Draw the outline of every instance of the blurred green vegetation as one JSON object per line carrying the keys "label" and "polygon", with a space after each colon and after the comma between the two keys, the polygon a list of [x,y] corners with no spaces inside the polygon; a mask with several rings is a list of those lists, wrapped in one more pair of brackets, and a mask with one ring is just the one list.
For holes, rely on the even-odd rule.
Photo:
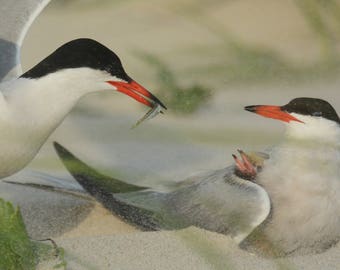
{"label": "blurred green vegetation", "polygon": [[146,63],[151,66],[155,70],[155,74],[156,80],[158,87],[157,91],[160,96],[162,96],[162,99],[172,112],[176,113],[185,114],[189,114],[195,112],[200,106],[208,101],[211,95],[210,90],[206,87],[197,83],[187,87],[182,87],[177,80],[175,74],[167,64],[159,58],[154,55],[143,52],[137,52],[136,54]]}
{"label": "blurred green vegetation", "polygon": [[27,270],[31,269],[34,270],[37,262],[36,256],[34,252],[34,247],[27,234],[23,221],[22,217],[18,208],[16,209],[8,202],[6,202],[0,199],[0,252],[1,256],[0,265],[0,269],[15,270],[27,269]]}
{"label": "blurred green vegetation", "polygon": [[[35,270],[38,262],[43,260],[50,259],[52,255],[55,258],[55,252],[59,253],[63,250],[38,242],[31,241],[27,233],[19,208],[15,209],[11,203],[7,202],[0,198],[0,252],[1,256],[0,263],[0,270]],[[57,268],[65,266],[66,264],[60,255],[61,262],[54,266]]]}

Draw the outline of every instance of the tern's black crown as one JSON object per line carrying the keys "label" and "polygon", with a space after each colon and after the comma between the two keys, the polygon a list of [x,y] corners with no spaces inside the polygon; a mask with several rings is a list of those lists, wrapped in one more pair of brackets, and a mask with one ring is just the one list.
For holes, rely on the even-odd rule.
{"label": "tern's black crown", "polygon": [[61,46],[57,50],[47,57],[34,67],[22,75],[21,77],[28,78],[39,78],[62,69],[86,67],[98,70],[106,71],[112,75],[129,82],[131,80],[124,70],[118,56],[105,46],[94,40],[85,38],[73,40]]}
{"label": "tern's black crown", "polygon": [[295,113],[303,115],[307,115],[319,117],[322,117],[326,119],[334,121],[340,124],[340,120],[338,115],[334,108],[326,101],[321,99],[301,97],[302,98],[297,98],[292,100],[288,104],[281,107],[281,109],[287,112],[291,113]]}

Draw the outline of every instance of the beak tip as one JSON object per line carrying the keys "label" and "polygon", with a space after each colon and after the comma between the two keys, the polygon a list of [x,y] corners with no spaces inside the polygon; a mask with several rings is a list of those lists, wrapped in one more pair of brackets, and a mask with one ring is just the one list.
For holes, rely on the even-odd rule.
{"label": "beak tip", "polygon": [[256,107],[258,106],[254,105],[249,105],[251,106],[245,106],[244,109],[250,112],[256,112]]}
{"label": "beak tip", "polygon": [[[161,107],[165,110],[167,110],[167,107],[161,102],[159,103]],[[164,113],[164,112],[163,111],[163,113]]]}

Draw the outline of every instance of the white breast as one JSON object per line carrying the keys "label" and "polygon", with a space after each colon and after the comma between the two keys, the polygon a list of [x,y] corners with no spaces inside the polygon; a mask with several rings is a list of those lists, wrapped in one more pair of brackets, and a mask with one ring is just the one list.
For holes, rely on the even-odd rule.
{"label": "white breast", "polygon": [[308,133],[308,140],[302,140],[301,135],[308,130],[313,131],[304,125],[302,130],[296,131],[296,127],[288,131],[288,140],[272,151],[270,160],[266,164],[263,172],[259,175],[258,183],[263,186],[268,193],[272,203],[272,218],[265,228],[265,234],[282,249],[289,253],[300,249],[302,253],[320,250],[340,237],[340,159],[338,129],[331,130],[331,136],[320,136],[325,130],[316,130],[315,135]]}

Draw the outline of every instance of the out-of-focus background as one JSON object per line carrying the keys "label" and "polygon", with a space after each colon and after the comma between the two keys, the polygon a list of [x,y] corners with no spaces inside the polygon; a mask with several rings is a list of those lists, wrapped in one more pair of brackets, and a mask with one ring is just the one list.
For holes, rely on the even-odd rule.
{"label": "out-of-focus background", "polygon": [[[340,69],[340,1],[330,0],[291,0],[283,1],[261,0],[166,0],[160,1],[122,0],[58,0],[51,3],[35,21],[24,42],[22,57],[24,71],[28,69],[65,42],[78,37],[91,37],[103,43],[119,55],[128,74],[159,97],[169,107],[166,113],[131,130],[132,125],[148,110],[129,98],[113,92],[93,94],[84,98],[51,137],[50,141],[57,140],[93,166],[121,178],[155,185],[161,181],[178,181],[195,173],[223,167],[232,162],[231,154],[239,148],[261,150],[278,142],[283,135],[284,124],[243,111],[243,106],[255,104],[285,104],[293,98],[303,96],[325,98],[340,111],[339,82],[338,76]],[[29,167],[55,175],[70,178],[58,160],[49,141]]]}

